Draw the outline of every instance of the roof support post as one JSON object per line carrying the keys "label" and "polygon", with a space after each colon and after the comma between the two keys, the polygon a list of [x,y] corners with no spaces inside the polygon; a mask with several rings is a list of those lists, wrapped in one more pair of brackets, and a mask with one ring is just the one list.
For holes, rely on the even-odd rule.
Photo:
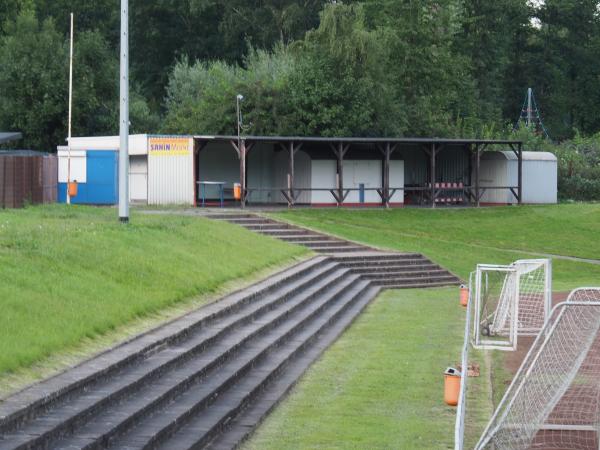
{"label": "roof support post", "polygon": [[476,147],[475,164],[475,194],[476,206],[479,207],[480,205],[480,165],[481,149],[479,144],[476,144],[475,149]]}
{"label": "roof support post", "polygon": [[342,206],[343,202],[345,198],[344,190],[343,177],[343,160],[345,155],[348,150],[350,145],[339,142],[337,146],[331,145],[332,150],[333,150],[337,157],[337,190],[338,192],[337,197],[338,206]]}
{"label": "roof support post", "polygon": [[518,199],[518,203],[520,206],[523,202],[523,197],[522,193],[523,189],[523,178],[522,180],[523,172],[523,158],[522,143],[519,143],[518,146]]}
{"label": "roof support post", "polygon": [[338,199],[338,206],[342,206],[344,197],[343,188],[343,159],[344,155],[343,148],[343,144],[339,143],[338,147],[337,156],[338,156],[337,161],[337,177]]}
{"label": "roof support post", "polygon": [[389,142],[387,142],[384,149],[384,154],[382,176],[382,197],[383,203],[386,208],[390,207],[389,181],[390,179],[390,165],[391,147]]}
{"label": "roof support post", "polygon": [[294,157],[295,151],[294,146],[294,142],[290,142],[289,147],[289,160],[287,185],[288,191],[288,207],[293,207],[295,199],[294,194]]}
{"label": "roof support post", "polygon": [[435,186],[436,178],[436,145],[431,143],[430,160],[430,187],[431,207],[435,209],[436,190]]}
{"label": "roof support post", "polygon": [[246,203],[246,145],[245,140],[241,140],[239,150],[238,148],[239,153],[240,167],[240,184],[241,188],[240,205],[242,209],[245,209]]}

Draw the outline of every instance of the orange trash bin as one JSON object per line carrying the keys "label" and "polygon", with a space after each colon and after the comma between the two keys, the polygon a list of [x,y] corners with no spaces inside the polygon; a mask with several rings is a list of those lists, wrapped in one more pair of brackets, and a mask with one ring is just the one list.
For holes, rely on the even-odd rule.
{"label": "orange trash bin", "polygon": [[444,400],[447,405],[452,406],[457,406],[459,398],[461,381],[461,374],[457,369],[449,367],[444,373]]}
{"label": "orange trash bin", "polygon": [[233,188],[233,195],[235,200],[241,200],[241,185],[238,183],[234,183]]}
{"label": "orange trash bin", "polygon": [[70,197],[76,197],[78,192],[78,184],[76,180],[72,182],[69,182],[68,185],[68,193]]}
{"label": "orange trash bin", "polygon": [[469,291],[468,287],[465,285],[461,285],[460,288],[460,304],[464,307],[468,306]]}

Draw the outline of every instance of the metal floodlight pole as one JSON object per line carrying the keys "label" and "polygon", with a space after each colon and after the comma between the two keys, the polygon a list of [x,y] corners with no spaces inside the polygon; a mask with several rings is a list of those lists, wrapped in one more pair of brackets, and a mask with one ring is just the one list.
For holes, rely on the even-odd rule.
{"label": "metal floodlight pole", "polygon": [[71,148],[72,126],[72,102],[73,80],[73,51],[74,29],[74,14],[70,13],[70,51],[69,74],[69,99],[68,122],[68,136],[67,140],[68,144],[67,173],[67,182],[66,203],[70,205],[71,203],[71,198],[69,190],[69,186],[71,182]]}
{"label": "metal floodlight pole", "polygon": [[120,49],[120,138],[119,161],[119,220],[124,223],[129,222],[129,178],[128,180],[129,164],[128,139],[129,135],[129,55],[128,42],[129,38],[128,15],[128,0],[121,0],[121,26]]}

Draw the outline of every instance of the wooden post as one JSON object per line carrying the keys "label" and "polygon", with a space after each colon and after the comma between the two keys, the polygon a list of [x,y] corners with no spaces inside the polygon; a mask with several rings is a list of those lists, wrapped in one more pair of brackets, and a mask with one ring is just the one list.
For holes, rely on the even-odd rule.
{"label": "wooden post", "polygon": [[522,178],[523,172],[522,168],[523,164],[523,158],[522,143],[519,143],[518,146],[518,195],[518,203],[520,206],[523,202],[522,194],[523,192],[522,188],[523,186],[523,182]]}
{"label": "wooden post", "polygon": [[435,191],[436,169],[436,147],[433,143],[431,147],[430,162],[430,179],[431,187],[430,185],[431,191],[431,204],[432,208],[435,208],[435,197],[436,189]]}
{"label": "wooden post", "polygon": [[294,202],[294,152],[295,154],[294,146],[294,142],[290,142],[289,147],[289,159],[288,182],[289,206],[293,206]]}
{"label": "wooden post", "polygon": [[476,158],[475,171],[475,188],[476,206],[479,207],[480,205],[480,162],[481,150],[479,144],[476,144],[476,155],[475,160]]}
{"label": "wooden post", "polygon": [[240,204],[242,209],[244,209],[246,205],[246,147],[245,140],[241,140],[240,145],[239,151],[240,165],[240,177],[241,193]]}
{"label": "wooden post", "polygon": [[383,202],[385,207],[388,208],[390,207],[389,181],[390,179],[390,160],[391,152],[390,143],[388,142],[385,147],[384,155],[383,168],[383,181],[382,185],[383,191]]}
{"label": "wooden post", "polygon": [[337,171],[338,175],[337,179],[338,183],[338,206],[342,206],[344,198],[343,185],[343,167],[344,147],[343,143],[340,142],[338,146],[337,153]]}

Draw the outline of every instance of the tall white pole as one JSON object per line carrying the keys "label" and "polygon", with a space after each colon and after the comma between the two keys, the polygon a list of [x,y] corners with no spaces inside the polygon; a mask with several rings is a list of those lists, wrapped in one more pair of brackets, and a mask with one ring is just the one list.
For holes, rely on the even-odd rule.
{"label": "tall white pole", "polygon": [[126,224],[129,220],[129,159],[128,148],[129,126],[129,96],[128,29],[128,0],[121,0],[121,19],[120,74],[120,140],[119,163],[119,220]]}
{"label": "tall white pole", "polygon": [[69,186],[71,181],[71,148],[72,126],[72,102],[73,80],[73,51],[74,29],[74,16],[72,12],[70,15],[70,55],[69,78],[69,99],[68,122],[68,139],[67,137],[68,145],[67,172],[67,185],[66,200],[67,204],[71,204],[71,198],[69,190]]}
{"label": "tall white pole", "polygon": [[527,122],[526,126],[529,128],[531,126],[532,120],[532,88],[528,88],[527,113]]}

